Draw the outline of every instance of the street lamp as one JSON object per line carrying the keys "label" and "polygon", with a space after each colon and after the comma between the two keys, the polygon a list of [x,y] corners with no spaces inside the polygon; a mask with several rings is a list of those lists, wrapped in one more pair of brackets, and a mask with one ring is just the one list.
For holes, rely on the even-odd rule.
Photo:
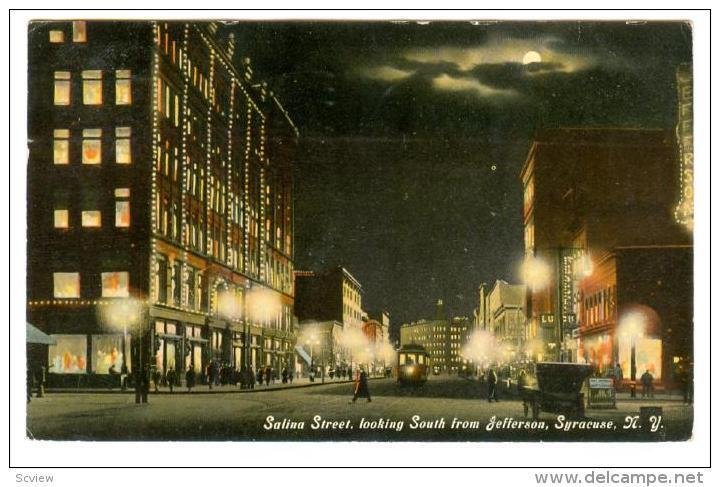
{"label": "street lamp", "polygon": [[[319,345],[319,341],[316,334],[312,333],[305,341],[305,345],[309,345],[310,351],[310,363],[311,373],[314,377],[315,367],[313,355],[313,349],[314,345]],[[324,370],[322,376],[322,380],[324,383]]]}
{"label": "street lamp", "polygon": [[620,321],[619,326],[619,334],[630,339],[631,346],[630,367],[630,377],[633,383],[636,379],[637,368],[636,363],[636,343],[637,339],[643,336],[645,332],[645,318],[643,314],[639,312],[631,312],[623,317]]}
{"label": "street lamp", "polygon": [[550,268],[544,261],[537,257],[532,255],[525,256],[525,258],[521,266],[521,270],[522,280],[530,287],[532,291],[537,291],[546,287],[550,283],[551,272]]}
{"label": "street lamp", "polygon": [[[117,330],[122,329],[123,333],[122,354],[123,352],[123,369],[127,371],[127,357],[126,344],[128,332],[128,328],[133,329],[137,329],[137,337],[138,351],[137,355],[138,365],[137,370],[132,371],[135,378],[135,403],[147,402],[147,394],[141,390],[149,379],[145,374],[143,360],[143,339],[144,341],[142,322],[143,306],[142,302],[133,298],[119,298],[113,300],[108,304],[99,306],[98,309],[101,314],[101,320]],[[144,381],[139,380],[143,377]]]}

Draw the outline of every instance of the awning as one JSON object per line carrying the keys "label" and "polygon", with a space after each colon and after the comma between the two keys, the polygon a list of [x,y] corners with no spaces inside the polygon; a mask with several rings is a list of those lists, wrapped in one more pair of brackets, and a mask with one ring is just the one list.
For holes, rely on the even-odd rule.
{"label": "awning", "polygon": [[56,344],[56,340],[52,337],[46,334],[31,324],[26,322],[26,343],[39,344],[52,345]]}

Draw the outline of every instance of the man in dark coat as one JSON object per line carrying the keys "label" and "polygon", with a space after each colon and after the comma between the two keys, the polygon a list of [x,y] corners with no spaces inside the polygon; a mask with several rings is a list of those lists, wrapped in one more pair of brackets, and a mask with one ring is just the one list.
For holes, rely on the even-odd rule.
{"label": "man in dark coat", "polygon": [[494,369],[490,368],[488,371],[487,376],[488,398],[488,402],[492,402],[493,398],[498,403],[497,392],[497,375]]}
{"label": "man in dark coat", "polygon": [[194,370],[192,366],[190,366],[187,371],[186,374],[186,384],[188,391],[188,392],[192,392],[192,389],[195,385],[196,379],[196,375]]}
{"label": "man in dark coat", "polygon": [[651,373],[647,369],[641,377],[641,381],[643,388],[642,393],[642,397],[653,397],[653,381],[654,379]]}
{"label": "man in dark coat", "polygon": [[371,402],[371,397],[369,392],[367,375],[364,369],[361,370],[355,383],[354,394],[353,398],[351,402],[355,403],[358,397],[367,397],[367,402]]}
{"label": "man in dark coat", "polygon": [[167,370],[166,375],[166,381],[168,385],[169,389],[171,393],[174,391],[174,386],[176,382],[177,378],[175,369],[176,368],[172,367]]}

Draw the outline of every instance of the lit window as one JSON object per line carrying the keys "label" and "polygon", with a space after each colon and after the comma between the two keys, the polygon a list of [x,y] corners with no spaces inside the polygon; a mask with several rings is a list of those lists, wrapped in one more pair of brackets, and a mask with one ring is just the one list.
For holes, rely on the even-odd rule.
{"label": "lit window", "polygon": [[97,210],[86,210],[82,212],[81,216],[82,226],[85,227],[101,227],[101,212]]}
{"label": "lit window", "polygon": [[50,43],[63,43],[64,41],[64,32],[60,30],[51,30],[49,33],[49,39]]}
{"label": "lit window", "polygon": [[56,129],[54,132],[54,144],[53,148],[54,152],[54,164],[69,164],[69,129]]}
{"label": "lit window", "polygon": [[132,103],[131,82],[131,70],[116,70],[116,82],[115,86],[116,92],[116,105],[129,105]]}
{"label": "lit window", "polygon": [[129,285],[128,287],[129,276],[128,272],[101,272],[102,288],[102,297],[129,297]]}
{"label": "lit window", "polygon": [[82,164],[100,164],[102,159],[101,154],[101,143],[102,129],[83,129],[82,160]]}
{"label": "lit window", "polygon": [[116,142],[115,146],[116,152],[116,162],[119,164],[128,164],[132,163],[130,138],[131,134],[131,127],[116,127],[115,131],[116,135]]}
{"label": "lit window", "polygon": [[86,25],[86,21],[73,21],[73,42],[87,42]]}
{"label": "lit window", "polygon": [[58,272],[53,273],[54,295],[55,298],[80,298],[80,277],[79,273],[67,272]]}
{"label": "lit window", "polygon": [[119,188],[115,190],[115,196],[116,200],[115,205],[115,227],[129,227],[131,220],[129,196],[130,198],[130,188]]}
{"label": "lit window", "polygon": [[102,104],[102,71],[98,70],[88,70],[82,71],[83,87],[83,104],[88,105],[97,105]]}
{"label": "lit window", "polygon": [[71,74],[67,71],[54,71],[54,105],[63,105],[65,106],[70,104],[70,82]]}
{"label": "lit window", "polygon": [[54,228],[68,228],[69,224],[69,213],[67,209],[55,209],[54,212]]}

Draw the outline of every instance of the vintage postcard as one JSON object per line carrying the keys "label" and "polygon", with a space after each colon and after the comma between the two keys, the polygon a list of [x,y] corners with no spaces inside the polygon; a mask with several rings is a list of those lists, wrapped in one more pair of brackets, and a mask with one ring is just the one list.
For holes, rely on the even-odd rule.
{"label": "vintage postcard", "polygon": [[98,20],[69,18],[28,22],[26,351],[27,383],[26,437],[33,440],[174,441],[660,442],[689,440],[694,437],[693,176],[693,26],[687,21],[378,21]]}

